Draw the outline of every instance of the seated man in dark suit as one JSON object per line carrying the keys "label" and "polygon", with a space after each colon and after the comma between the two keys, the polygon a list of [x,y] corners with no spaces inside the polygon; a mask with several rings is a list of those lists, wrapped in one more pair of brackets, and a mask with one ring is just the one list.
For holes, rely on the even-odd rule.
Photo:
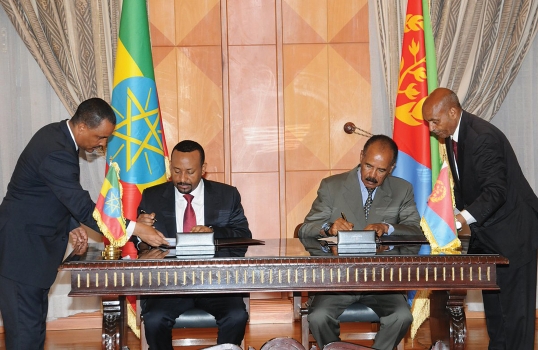
{"label": "seated man in dark suit", "polygon": [[[139,221],[153,226],[169,238],[176,238],[176,232],[214,232],[214,238],[252,238],[251,232],[241,204],[240,195],[236,188],[225,184],[203,179],[206,167],[204,150],[197,142],[186,140],[177,144],[172,151],[170,168],[172,181],[145,189],[139,207]],[[143,299],[141,303],[147,341],[150,348],[154,350],[172,350],[171,332],[176,318],[187,310],[196,307],[211,313],[216,318],[218,326],[217,344],[230,343],[239,345],[243,339],[248,315],[242,296],[235,294],[223,294],[219,295],[156,296]],[[236,248],[218,249],[217,256],[244,256],[246,249]]]}
{"label": "seated man in dark suit", "polygon": [[[348,172],[323,179],[318,191],[318,195],[299,232],[300,237],[304,238],[322,235],[336,236],[341,231],[356,228],[375,231],[378,237],[384,234],[397,235],[423,234],[420,227],[420,218],[415,205],[412,185],[404,180],[390,175],[395,165],[398,152],[396,143],[389,137],[382,135],[374,135],[367,141],[361,153],[360,165]],[[308,318],[310,329],[320,348],[331,342],[339,341],[340,327],[337,319],[347,307],[358,301],[371,308],[379,316],[381,325],[373,345],[374,349],[392,350],[403,339],[413,319],[407,304],[406,294],[402,292],[376,292],[368,293],[346,292],[344,293],[316,294],[311,302]],[[417,254],[418,247],[401,246],[381,252],[385,254]]]}

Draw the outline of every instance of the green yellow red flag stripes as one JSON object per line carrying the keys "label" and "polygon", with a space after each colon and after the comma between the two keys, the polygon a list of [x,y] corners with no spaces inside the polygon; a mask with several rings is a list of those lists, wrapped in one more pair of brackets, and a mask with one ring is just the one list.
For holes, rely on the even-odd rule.
{"label": "green yellow red flag stripes", "polygon": [[111,163],[108,170],[105,178],[94,210],[93,215],[101,231],[113,247],[121,247],[127,242],[126,227],[126,222],[123,215],[122,202],[122,187],[119,180],[119,174],[120,170],[117,163]]}
{"label": "green yellow red flag stripes", "polygon": [[[168,181],[168,156],[155,81],[151,47],[149,25],[146,0],[130,0],[123,1],[115,65],[111,105],[116,115],[116,127],[107,144],[107,157],[118,164],[121,170],[121,183],[123,187],[122,203],[125,217],[130,220],[137,220],[137,208],[141,199],[141,193],[145,188]],[[128,323],[135,334],[139,336],[140,331],[136,325],[136,298],[128,295]]]}
{"label": "green yellow red flag stripes", "polygon": [[165,141],[154,75],[147,10],[145,0],[130,0],[123,3],[114,75],[114,85],[112,95],[112,107],[116,113],[117,123],[115,130],[108,143],[107,150],[107,157],[118,163],[122,171],[121,181],[124,188],[124,195],[123,202],[126,219],[135,220],[137,216],[137,209],[143,189],[167,181],[167,168],[166,164],[168,153]]}

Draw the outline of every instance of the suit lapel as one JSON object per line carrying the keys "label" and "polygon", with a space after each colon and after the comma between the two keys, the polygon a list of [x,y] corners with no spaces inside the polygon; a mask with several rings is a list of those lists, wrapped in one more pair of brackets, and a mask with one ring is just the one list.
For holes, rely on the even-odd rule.
{"label": "suit lapel", "polygon": [[461,176],[460,185],[462,185],[461,181],[465,179],[463,175],[465,171],[465,154],[466,142],[468,131],[468,125],[469,119],[467,111],[463,111],[460,123],[460,126],[458,138],[458,169]]}
{"label": "suit lapel", "polygon": [[161,214],[164,218],[164,224],[167,232],[173,234],[177,232],[176,218],[175,207],[175,188],[171,181],[163,192],[163,202]]}
{"label": "suit lapel", "polygon": [[204,183],[204,222],[206,226],[211,225],[217,223],[219,210],[214,209],[223,207],[219,204],[221,200],[221,196],[217,194],[215,189],[212,185],[211,181],[203,179]]}
{"label": "suit lapel", "polygon": [[352,211],[349,213],[345,212],[348,221],[355,223],[355,227],[362,228],[366,226],[366,220],[364,215],[363,202],[362,195],[358,178],[358,168],[355,168],[355,170],[349,172],[348,176],[345,181],[344,186],[345,191],[343,196],[346,203],[343,207],[347,208]]}

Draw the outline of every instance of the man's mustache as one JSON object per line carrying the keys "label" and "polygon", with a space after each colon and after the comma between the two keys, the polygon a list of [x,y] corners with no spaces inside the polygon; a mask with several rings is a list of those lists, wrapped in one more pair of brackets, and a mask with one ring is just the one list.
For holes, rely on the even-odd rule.
{"label": "man's mustache", "polygon": [[178,182],[177,184],[176,182],[176,187],[179,186],[191,186],[191,183],[182,182]]}
{"label": "man's mustache", "polygon": [[366,177],[365,180],[372,183],[376,184],[378,183],[377,179],[369,177]]}

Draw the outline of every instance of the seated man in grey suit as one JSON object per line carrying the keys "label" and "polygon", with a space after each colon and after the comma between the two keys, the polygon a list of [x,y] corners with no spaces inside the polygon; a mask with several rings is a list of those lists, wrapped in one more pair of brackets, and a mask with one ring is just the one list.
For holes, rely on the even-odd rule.
{"label": "seated man in grey suit", "polygon": [[[360,165],[348,172],[323,179],[312,207],[299,231],[299,236],[304,238],[322,235],[335,236],[339,231],[356,229],[375,230],[378,237],[384,234],[397,235],[422,234],[419,215],[415,204],[412,185],[404,180],[390,175],[395,166],[398,150],[396,143],[390,138],[384,135],[374,135],[366,143],[361,153]],[[374,292],[370,293],[344,292],[342,293],[317,293],[310,302],[308,318],[310,329],[320,348],[331,342],[339,341],[340,329],[338,318],[348,306],[358,301],[374,310],[380,318],[380,328],[372,348],[386,350],[394,349],[404,337],[413,319],[408,306],[405,292]],[[418,247],[401,246],[386,249],[382,254],[417,254]]]}
{"label": "seated man in grey suit", "polygon": [[[252,238],[241,202],[240,194],[236,188],[225,184],[203,179],[206,167],[204,150],[196,141],[184,140],[177,144],[172,151],[170,167],[172,181],[145,189],[140,204],[138,221],[153,226],[169,238],[176,238],[176,232],[214,232],[214,238]],[[152,296],[141,300],[141,311],[144,321],[146,337],[150,350],[172,350],[172,329],[177,317],[193,307],[205,310],[216,318],[218,329],[217,344],[230,343],[239,345],[243,339],[248,315],[242,296],[235,294],[222,294],[218,295]],[[242,248],[224,248],[217,251],[216,256],[223,257],[244,256],[246,250]]]}

